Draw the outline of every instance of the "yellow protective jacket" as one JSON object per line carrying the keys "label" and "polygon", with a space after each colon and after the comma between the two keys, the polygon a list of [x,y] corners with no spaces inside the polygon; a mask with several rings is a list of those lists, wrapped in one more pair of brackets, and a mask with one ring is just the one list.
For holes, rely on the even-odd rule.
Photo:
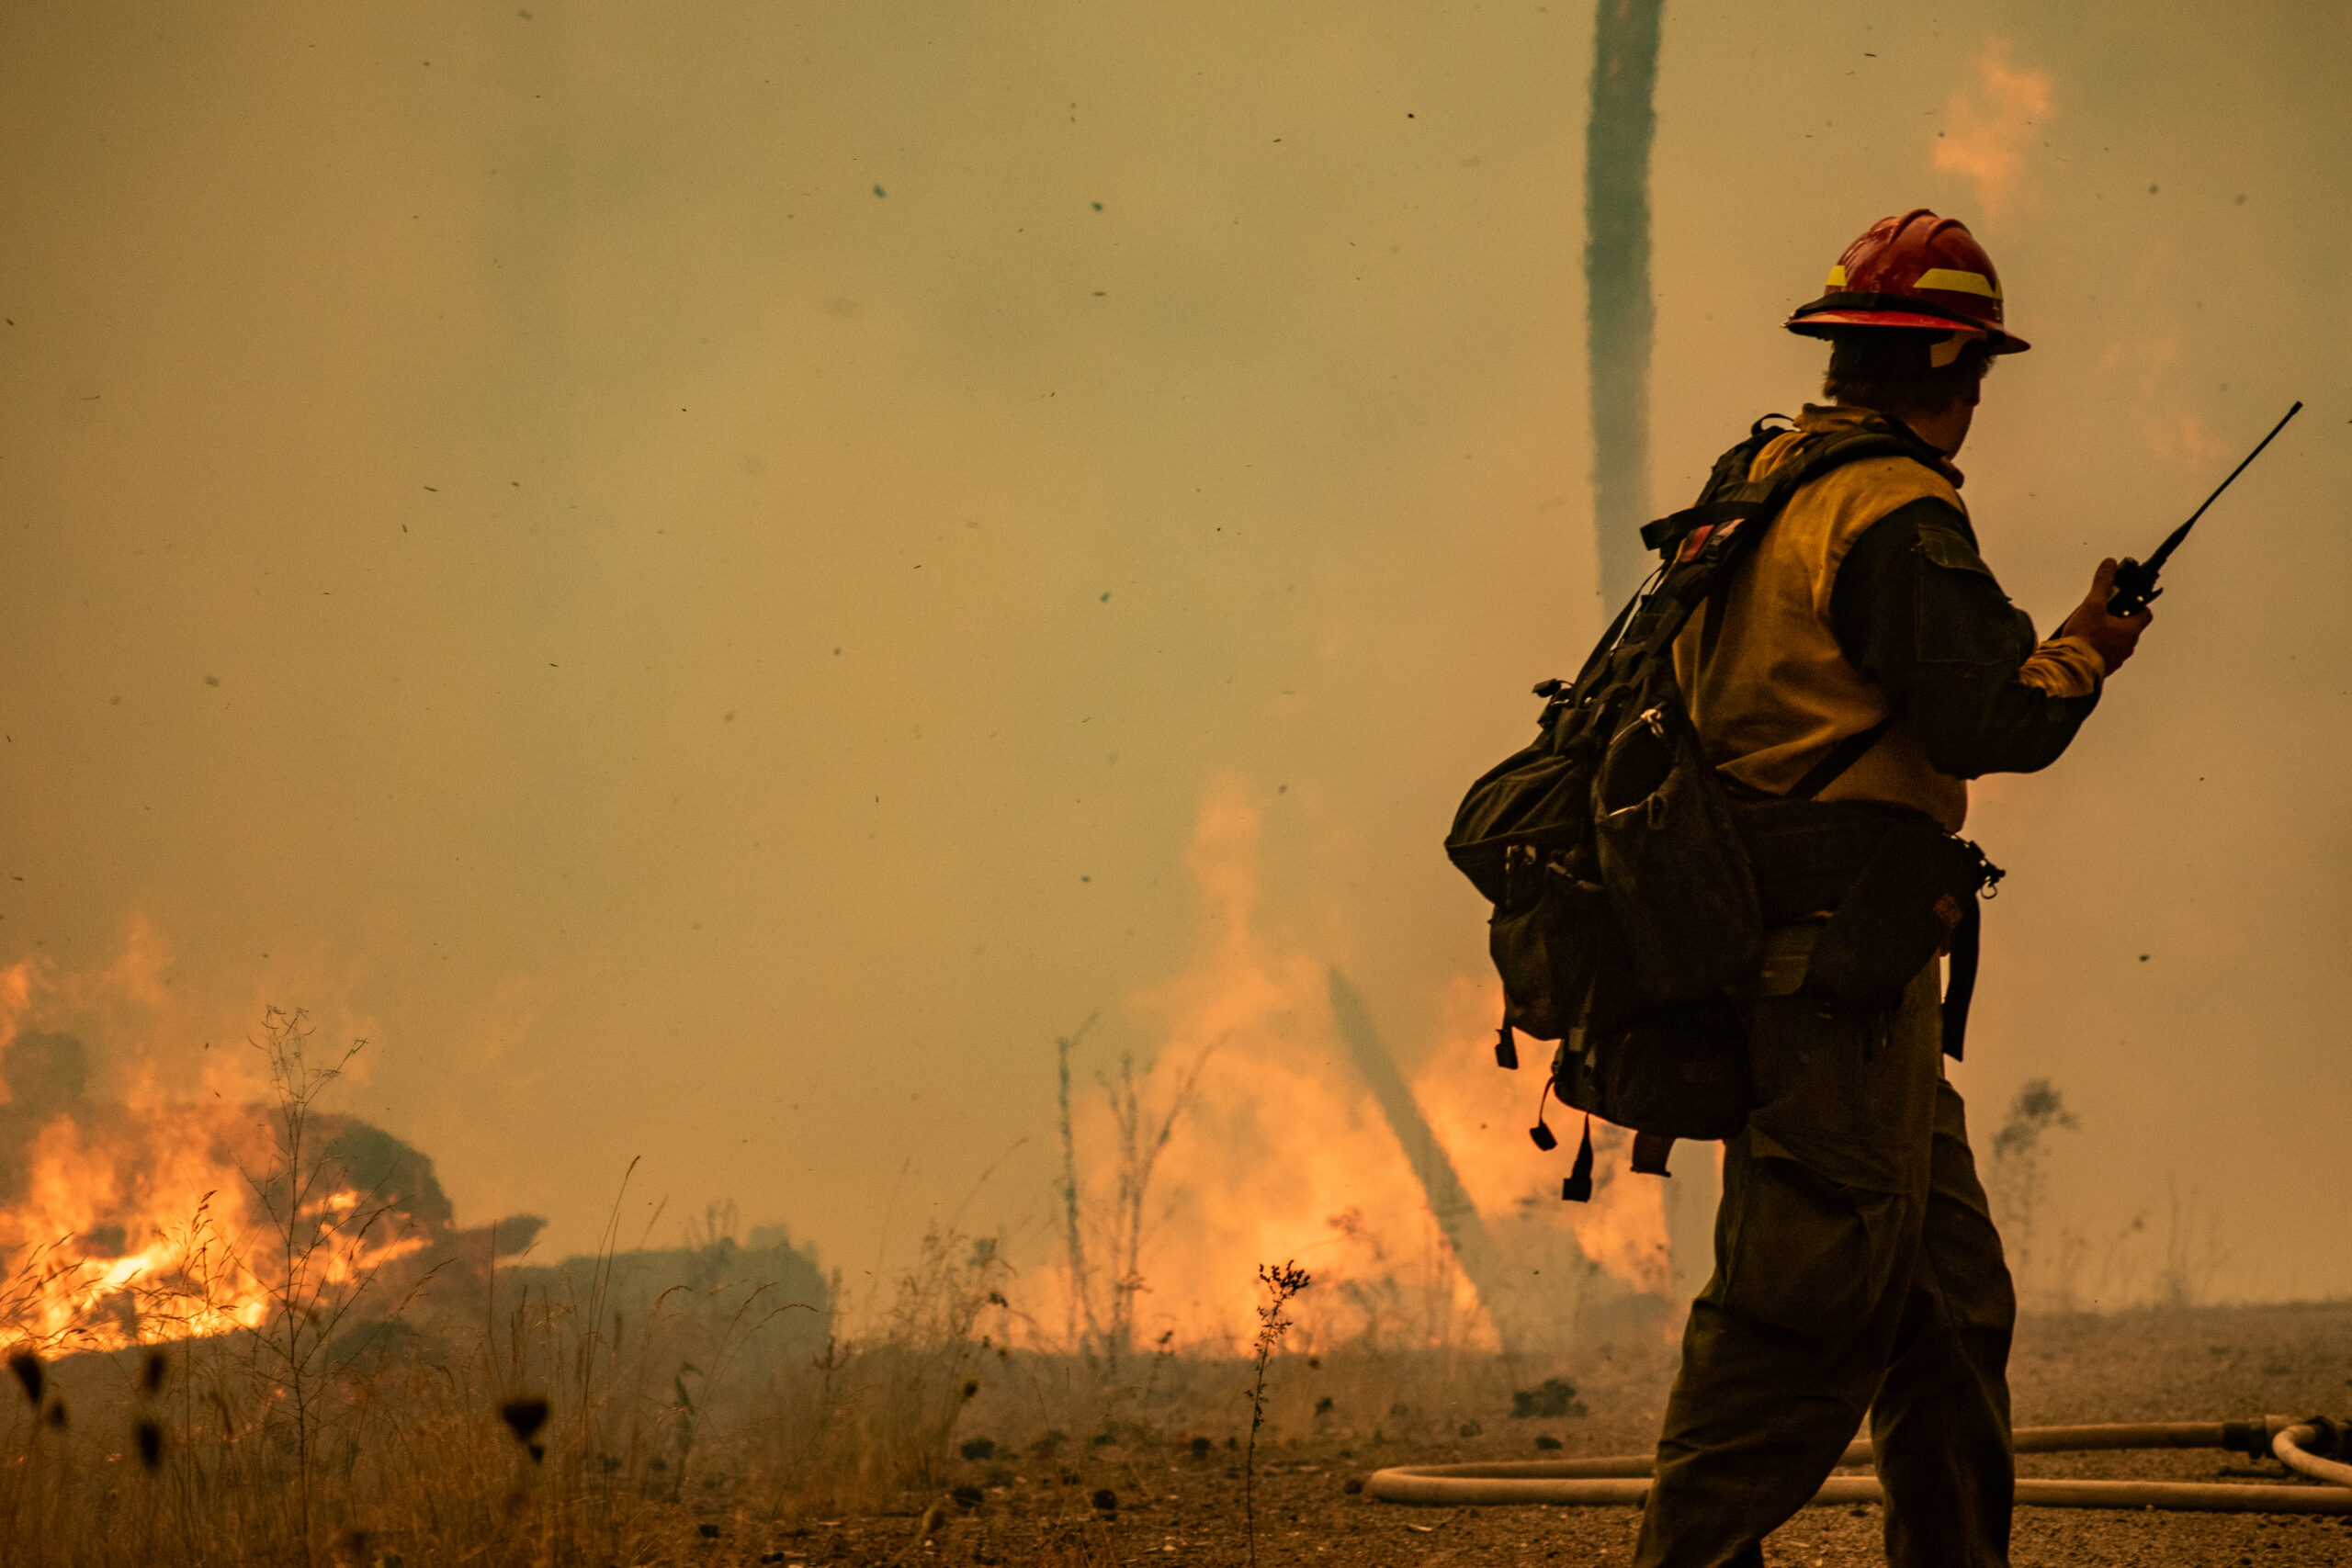
{"label": "yellow protective jacket", "polygon": [[[1922,810],[1956,833],[1967,817],[1967,779],[1993,772],[2032,772],[2057,758],[2097,701],[2105,669],[2097,652],[2078,637],[2037,638],[2030,617],[2011,606],[1980,556],[1959,491],[1962,475],[1920,442],[1920,457],[1880,457],[1843,464],[1800,488],[1754,546],[1720,605],[1702,605],[1675,643],[1675,669],[1709,761],[1737,780],[1775,795],[1788,791],[1839,741],[1894,716],[1882,739],[1821,792],[1819,798],[1889,801]],[[1905,427],[1862,409],[1806,407],[1792,432],[1762,447],[1749,478],[1767,478],[1809,433],[1870,423],[1909,435]]]}

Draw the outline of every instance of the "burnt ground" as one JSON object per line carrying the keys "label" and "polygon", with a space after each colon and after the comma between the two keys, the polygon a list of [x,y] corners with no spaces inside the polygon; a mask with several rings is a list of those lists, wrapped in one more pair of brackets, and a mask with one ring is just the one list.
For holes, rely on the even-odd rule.
{"label": "burnt ground", "polygon": [[[1540,1457],[1538,1438],[1556,1439],[1561,1457],[1641,1451],[1649,1445],[1672,1361],[1662,1343],[1596,1364],[1577,1384],[1583,1413],[1550,1419],[1511,1417],[1501,1382],[1468,1381],[1454,1409],[1385,1407],[1391,1418],[1366,1430],[1321,1419],[1321,1432],[1261,1443],[1257,1468],[1258,1560],[1263,1563],[1623,1563],[1630,1559],[1639,1512],[1630,1507],[1414,1508],[1374,1502],[1348,1487],[1384,1464]],[[1053,1453],[961,1461],[963,1497],[908,1498],[889,1512],[730,1524],[711,1559],[776,1563],[1240,1563],[1246,1561],[1240,1454],[1219,1440],[1129,1427],[1109,1441],[1072,1442]],[[2018,1423],[2234,1419],[2266,1413],[2352,1415],[2352,1303],[2028,1320],[2021,1327],[2012,1371]],[[2250,1564],[2267,1568],[2352,1564],[2352,1522],[2339,1517],[2018,1509],[2012,1559],[2022,1565]],[[1773,1568],[1838,1568],[1883,1562],[1877,1507],[1808,1507],[1766,1543]],[[2023,1474],[2219,1480],[2285,1474],[2218,1451],[2028,1456]]]}

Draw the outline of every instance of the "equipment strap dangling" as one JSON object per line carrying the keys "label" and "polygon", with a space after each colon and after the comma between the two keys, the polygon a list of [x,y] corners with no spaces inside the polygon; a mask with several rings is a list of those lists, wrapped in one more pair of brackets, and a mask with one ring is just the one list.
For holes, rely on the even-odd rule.
{"label": "equipment strap dangling", "polygon": [[1592,1172],[1594,1162],[1594,1152],[1590,1130],[1590,1118],[1588,1114],[1584,1120],[1582,1139],[1569,1176],[1563,1179],[1562,1201],[1582,1202],[1590,1201],[1593,1190]]}
{"label": "equipment strap dangling", "polygon": [[1530,1130],[1531,1138],[1539,1151],[1549,1152],[1556,1146],[1557,1139],[1549,1128],[1544,1116],[1544,1110],[1553,1090],[1553,1084],[1548,1074],[1540,1094],[1535,1123]]}
{"label": "equipment strap dangling", "polygon": [[1978,968],[1981,945],[1981,906],[1976,897],[1970,895],[1951,940],[1948,976],[1941,1014],[1941,1047],[1943,1054],[1956,1060],[1962,1059],[1968,1015]]}

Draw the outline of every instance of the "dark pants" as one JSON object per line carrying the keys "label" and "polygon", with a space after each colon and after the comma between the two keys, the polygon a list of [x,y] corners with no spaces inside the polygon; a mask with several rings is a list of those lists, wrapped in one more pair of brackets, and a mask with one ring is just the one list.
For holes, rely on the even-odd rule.
{"label": "dark pants", "polygon": [[2006,1366],[2016,1307],[2009,1278],[1967,1144],[1962,1100],[1942,1079],[1935,965],[1928,966],[1889,1017],[1858,1021],[1826,1017],[1806,990],[1757,1002],[1750,1031],[1758,1103],[1747,1130],[1727,1144],[1713,1276],[1692,1306],[1635,1557],[1636,1568],[1761,1568],[1760,1541],[1811,1498],[1868,1414],[1887,1502],[1884,1545],[1894,1568],[2006,1565],[2013,1491]]}

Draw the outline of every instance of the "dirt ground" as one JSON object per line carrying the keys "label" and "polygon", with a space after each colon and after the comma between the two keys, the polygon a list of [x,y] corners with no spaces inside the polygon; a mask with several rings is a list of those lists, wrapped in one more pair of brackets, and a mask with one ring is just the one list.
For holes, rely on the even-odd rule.
{"label": "dirt ground", "polygon": [[[1506,1382],[1459,1382],[1456,1407],[1415,1409],[1400,1401],[1371,1422],[1335,1394],[1313,1422],[1319,1431],[1261,1443],[1256,1494],[1258,1560],[1264,1564],[1606,1563],[1629,1562],[1640,1513],[1632,1507],[1418,1508],[1373,1502],[1360,1493],[1363,1477],[1387,1464],[1552,1456],[1540,1439],[1556,1440],[1559,1458],[1646,1450],[1673,1366],[1663,1341],[1603,1352],[1576,1382],[1583,1413],[1552,1419],[1512,1417]],[[1240,1454],[1217,1438],[1128,1425],[1114,1436],[966,1460],[957,1490],[878,1515],[722,1524],[711,1560],[770,1563],[1239,1564],[1246,1561]],[[2352,1303],[2028,1320],[2021,1327],[2012,1368],[2018,1425],[2145,1420],[2222,1420],[2278,1413],[2352,1415]],[[2012,1556],[2020,1568],[2234,1563],[2277,1568],[2352,1564],[2352,1520],[2340,1517],[2135,1513],[2019,1508]],[[1772,1568],[1843,1568],[1883,1562],[1877,1507],[1808,1507],[1765,1543]],[[2187,1452],[2030,1456],[2019,1463],[2023,1474],[2211,1480],[2258,1478],[2243,1455]],[[1276,1375],[1311,1382],[1322,1369],[1298,1359]]]}

